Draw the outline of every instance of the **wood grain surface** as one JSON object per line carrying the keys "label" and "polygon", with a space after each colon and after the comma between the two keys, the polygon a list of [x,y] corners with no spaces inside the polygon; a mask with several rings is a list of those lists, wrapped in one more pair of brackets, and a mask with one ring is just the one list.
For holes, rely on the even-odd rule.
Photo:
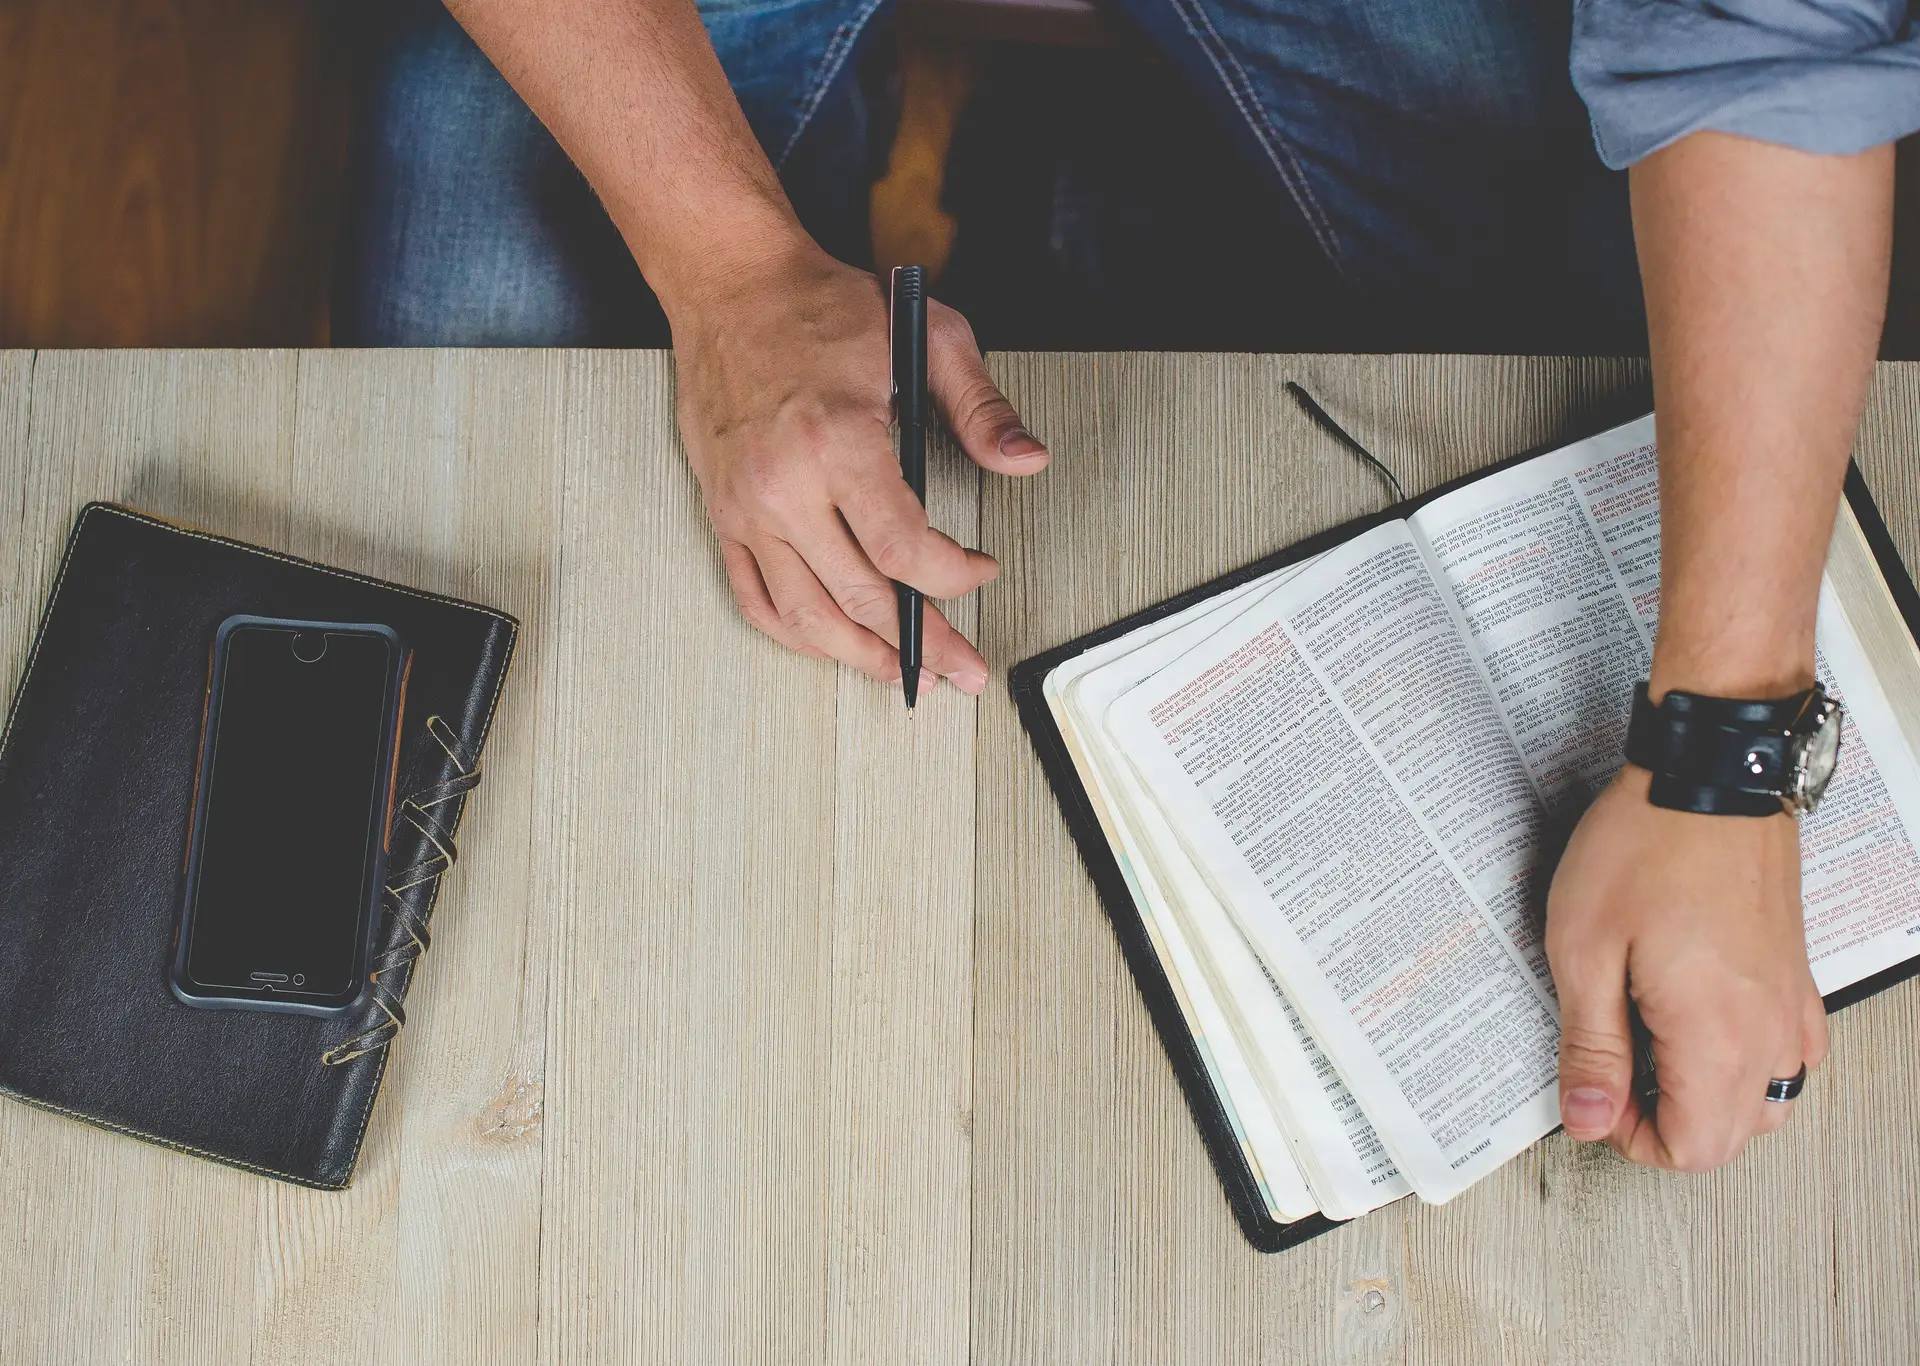
{"label": "wood grain surface", "polygon": [[[1407,1201],[1273,1258],[1245,1246],[1000,678],[978,703],[944,687],[907,719],[895,692],[783,652],[739,622],[674,434],[670,359],[609,352],[0,352],[0,687],[11,694],[70,519],[87,497],[110,497],[317,558],[501,606],[527,629],[355,1185],[331,1195],[265,1181],[0,1102],[0,1358],[12,1361],[520,1363],[1890,1362],[1920,1358],[1920,990],[1899,987],[1836,1018],[1834,1052],[1785,1131],[1709,1178],[1657,1175],[1555,1137],[1442,1209]],[[932,463],[935,522],[1001,557],[1003,576],[952,611],[998,668],[1386,501],[1382,482],[1305,421],[1280,388],[1296,378],[1416,488],[1584,429],[1631,405],[1645,378],[1637,363],[1487,358],[1005,355],[992,364],[1056,460],[1038,479],[983,478],[948,449]],[[1920,556],[1920,367],[1882,368],[1857,453],[1910,563]]]}

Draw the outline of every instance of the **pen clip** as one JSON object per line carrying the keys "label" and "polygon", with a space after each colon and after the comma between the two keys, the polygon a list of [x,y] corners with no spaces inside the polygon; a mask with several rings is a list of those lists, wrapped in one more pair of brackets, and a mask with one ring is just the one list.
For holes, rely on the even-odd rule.
{"label": "pen clip", "polygon": [[890,276],[889,321],[889,351],[895,421],[901,426],[922,426],[928,421],[927,338],[927,302],[924,267],[911,265],[893,267]]}
{"label": "pen clip", "polygon": [[889,318],[888,339],[891,396],[896,424],[903,425],[913,416],[903,411],[903,404],[909,397],[909,388],[912,384],[911,359],[913,352],[910,339],[902,336],[903,330],[911,326],[912,305],[918,294],[916,286],[919,267],[895,266],[890,269],[888,309]]}

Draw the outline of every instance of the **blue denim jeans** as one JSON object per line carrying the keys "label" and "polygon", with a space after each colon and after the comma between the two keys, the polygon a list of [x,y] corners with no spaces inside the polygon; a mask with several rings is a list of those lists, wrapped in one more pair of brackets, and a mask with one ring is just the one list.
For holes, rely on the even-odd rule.
{"label": "blue denim jeans", "polygon": [[[390,0],[370,19],[372,43],[332,326],[335,344],[484,346],[617,345],[664,334],[657,306],[592,191],[548,132],[437,0]],[[803,221],[828,250],[852,260],[865,252],[866,109],[854,84],[841,78],[878,0],[705,0],[702,12],[752,128],[781,170]]]}
{"label": "blue denim jeans", "polygon": [[[1463,348],[1522,349],[1543,319],[1593,316],[1598,336],[1632,335],[1640,304],[1623,177],[1600,166],[1567,73],[1568,0],[1118,0],[1123,11],[1203,94],[1259,174],[1281,189],[1352,305],[1451,321],[1437,332]],[[658,312],[591,192],[532,114],[435,0],[401,0],[390,13],[371,81],[362,173],[335,323],[336,342],[373,345],[619,344]],[[702,0],[701,13],[750,123],[817,239],[846,260],[864,258],[867,114],[849,65],[882,0]]]}

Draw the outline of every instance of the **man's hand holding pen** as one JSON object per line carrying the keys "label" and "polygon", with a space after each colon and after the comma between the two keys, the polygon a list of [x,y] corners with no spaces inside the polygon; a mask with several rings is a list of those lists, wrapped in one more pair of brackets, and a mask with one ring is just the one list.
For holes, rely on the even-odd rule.
{"label": "man's hand holding pen", "polygon": [[[894,415],[901,476],[923,508],[926,503],[926,443],[929,408],[927,357],[928,326],[925,270],[918,266],[897,266],[890,272],[889,291],[891,367]],[[911,714],[919,696],[923,674],[924,593],[910,584],[896,582],[899,662],[905,705]]]}
{"label": "man's hand holding pen", "polygon": [[[675,319],[681,430],[742,612],[752,624],[792,649],[842,661],[883,682],[899,682],[897,580],[937,599],[962,597],[998,575],[997,562],[930,527],[925,510],[904,481],[888,430],[892,413],[887,295],[881,283],[807,245],[730,276]],[[959,314],[935,302],[928,306],[928,369],[932,403],[970,459],[993,472],[1025,476],[1045,469],[1049,456],[988,375],[969,326]],[[941,676],[973,695],[984,690],[989,669],[980,653],[934,609],[925,613],[923,693]]]}

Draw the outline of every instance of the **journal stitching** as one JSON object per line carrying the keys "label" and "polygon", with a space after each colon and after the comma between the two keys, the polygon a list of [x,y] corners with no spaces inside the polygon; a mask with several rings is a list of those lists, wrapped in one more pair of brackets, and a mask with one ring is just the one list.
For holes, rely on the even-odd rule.
{"label": "journal stitching", "polygon": [[[1257,116],[1251,106],[1258,107],[1251,81],[1198,0],[1168,0],[1217,73],[1235,105],[1301,211],[1322,250],[1336,270],[1345,273],[1336,234],[1308,184],[1303,170],[1287,139],[1262,110]],[[1196,18],[1212,38],[1211,44],[1196,26]]]}
{"label": "journal stitching", "polygon": [[[209,533],[140,512],[105,503],[93,503],[84,509],[72,533],[0,738],[0,764],[4,763],[20,700],[26,693],[83,530],[92,515],[103,512],[348,580],[475,612],[518,632],[518,623],[511,617],[474,604],[337,569]],[[10,1087],[0,1086],[1,1092],[48,1111],[151,1142],[159,1146],[316,1189],[343,1190],[348,1182],[324,1183],[266,1166],[233,1158],[20,1093]],[[356,1127],[356,1137],[347,1161],[349,1173],[355,1168],[365,1140],[368,1118],[384,1078],[389,1049],[381,1048],[377,1071]],[[507,667],[500,671],[475,745],[481,749],[490,731],[511,665],[511,655]],[[449,835],[456,836],[466,807],[463,802]],[[437,901],[439,889],[437,882],[426,908],[429,916]]]}
{"label": "journal stitching", "polygon": [[860,10],[837,29],[821,59],[820,73],[802,101],[799,121],[775,162],[776,170],[784,166],[839,73],[855,40],[884,0],[866,0]]}
{"label": "journal stitching", "polygon": [[88,512],[100,511],[134,521],[157,526],[197,539],[258,555],[281,562],[307,568],[349,581],[399,592],[417,598],[464,609],[517,628],[519,623],[508,615],[461,599],[412,588],[374,577],[338,569],[301,558],[203,531],[165,518],[110,504],[95,504]]}
{"label": "journal stitching", "polygon": [[317,1181],[244,1160],[212,1152],[193,1145],[162,1137],[134,1127],[95,1116],[19,1092],[10,1087],[0,1086],[0,1092],[29,1105],[96,1127],[134,1137],[174,1151],[194,1155],[229,1166],[288,1181],[294,1184],[321,1190],[340,1190],[346,1188],[346,1182],[330,1183]]}

